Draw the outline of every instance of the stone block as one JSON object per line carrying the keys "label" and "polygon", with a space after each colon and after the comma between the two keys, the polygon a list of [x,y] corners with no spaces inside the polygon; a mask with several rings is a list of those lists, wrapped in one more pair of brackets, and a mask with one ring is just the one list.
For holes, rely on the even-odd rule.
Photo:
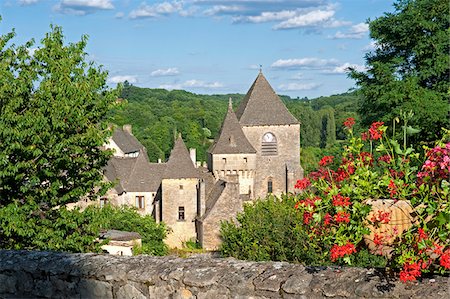
{"label": "stone block", "polygon": [[0,274],[0,295],[3,294],[12,294],[16,293],[16,279],[14,276],[10,275]]}
{"label": "stone block", "polygon": [[112,290],[112,286],[109,283],[101,281],[89,279],[85,280],[81,280],[79,283],[78,288],[79,289],[81,298],[113,298]]}
{"label": "stone block", "polygon": [[146,297],[142,292],[132,285],[128,284],[125,285],[121,287],[120,287],[116,294],[116,298],[127,299],[146,299]]}

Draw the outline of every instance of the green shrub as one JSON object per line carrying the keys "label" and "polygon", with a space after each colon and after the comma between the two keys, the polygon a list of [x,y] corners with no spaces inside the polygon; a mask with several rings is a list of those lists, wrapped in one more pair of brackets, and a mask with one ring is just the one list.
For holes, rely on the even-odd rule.
{"label": "green shrub", "polygon": [[321,252],[315,248],[310,248],[307,235],[301,225],[301,214],[294,209],[295,202],[291,199],[284,197],[280,199],[269,195],[266,199],[257,201],[252,205],[244,205],[244,211],[237,216],[237,223],[233,222],[223,222],[221,228],[221,232],[223,240],[221,251],[222,255],[227,256],[232,256],[239,259],[253,260],[258,261],[270,260],[277,261],[289,261],[302,262],[310,264],[319,264],[323,260]]}
{"label": "green shrub", "polygon": [[117,207],[110,205],[106,205],[105,207],[101,208],[91,206],[86,209],[85,212],[91,214],[92,220],[100,229],[113,229],[125,231],[136,232],[140,234],[142,238],[142,248],[136,250],[135,253],[140,253],[160,256],[167,254],[168,249],[163,241],[166,236],[167,232],[166,226],[163,223],[157,224],[151,215],[140,215],[134,207],[122,206],[124,207]]}

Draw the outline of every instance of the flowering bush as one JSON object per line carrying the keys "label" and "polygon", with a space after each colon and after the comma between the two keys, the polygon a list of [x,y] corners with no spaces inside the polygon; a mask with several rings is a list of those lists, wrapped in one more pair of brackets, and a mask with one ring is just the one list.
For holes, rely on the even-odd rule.
{"label": "flowering bush", "polygon": [[[379,228],[390,223],[392,215],[387,211],[371,212],[370,199],[388,199],[394,202],[401,200],[409,201],[413,209],[413,226],[405,233],[401,234],[395,225],[391,229],[394,233],[388,236],[388,232],[375,233],[372,242],[377,246],[384,246],[388,237],[393,248],[386,256],[393,267],[401,268],[400,277],[402,281],[414,280],[424,272],[435,270],[444,272],[450,269],[450,208],[449,199],[450,143],[441,143],[432,149],[426,149],[425,159],[411,147],[406,147],[406,131],[411,127],[403,126],[404,134],[403,148],[395,139],[390,139],[386,134],[387,126],[382,122],[374,122],[367,131],[355,137],[352,130],[355,120],[350,118],[343,123],[349,135],[348,144],[343,147],[342,159],[338,167],[331,167],[334,161],[334,156],[325,156],[320,160],[318,169],[302,180],[297,181],[295,188],[299,191],[295,196],[295,207],[302,216],[302,223],[309,235],[313,247],[330,248],[325,252],[330,262],[352,264],[360,251],[364,250],[367,246],[363,240],[370,232],[369,227]],[[376,254],[386,254],[381,250],[372,252]]]}

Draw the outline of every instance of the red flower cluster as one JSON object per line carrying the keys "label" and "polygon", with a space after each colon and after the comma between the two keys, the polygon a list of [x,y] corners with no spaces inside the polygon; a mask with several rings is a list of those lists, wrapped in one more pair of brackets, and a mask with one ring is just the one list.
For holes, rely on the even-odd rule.
{"label": "red flower cluster", "polygon": [[328,213],[326,213],[324,217],[324,226],[326,226],[330,225],[333,219],[333,217]]}
{"label": "red flower cluster", "polygon": [[367,132],[363,132],[362,134],[361,132],[361,138],[364,142],[365,141],[368,139],[368,133]]}
{"label": "red flower cluster", "polygon": [[346,212],[339,212],[335,215],[334,216],[334,220],[338,223],[349,223],[350,221],[350,214]]}
{"label": "red flower cluster", "polygon": [[369,129],[370,139],[373,140],[377,140],[382,138],[383,131],[379,129],[385,123],[383,122],[374,122]]}
{"label": "red flower cluster", "polygon": [[335,207],[340,206],[349,206],[351,205],[350,198],[348,197],[343,197],[343,196],[339,194],[334,196],[333,195],[332,203]]}
{"label": "red flower cluster", "polygon": [[427,159],[422,167],[422,172],[418,173],[419,182],[421,183],[425,180],[429,180],[431,184],[442,180],[443,179],[447,179],[450,175],[450,142],[445,145],[445,148],[437,146],[426,153]]}
{"label": "red flower cluster", "polygon": [[388,154],[386,155],[384,155],[378,158],[378,161],[381,162],[386,162],[384,163],[390,164],[392,160],[391,156]]}
{"label": "red flower cluster", "polygon": [[408,262],[404,264],[403,270],[400,271],[400,280],[403,282],[412,281],[416,281],[416,278],[421,276],[421,266],[420,262],[412,263],[408,263]]}
{"label": "red flower cluster", "polygon": [[450,270],[450,249],[448,249],[441,255],[440,260],[440,265],[445,268],[449,270]]}
{"label": "red flower cluster", "polygon": [[294,188],[296,189],[303,190],[310,186],[311,184],[310,180],[307,178],[302,178],[304,179],[297,180],[297,182]]}
{"label": "red flower cluster", "polygon": [[344,124],[344,125],[347,129],[351,129],[355,123],[355,119],[351,117],[350,117],[346,119],[343,124]]}
{"label": "red flower cluster", "polygon": [[373,241],[376,246],[378,246],[382,245],[382,242],[384,238],[382,235],[379,235],[375,233],[374,236],[374,237]]}
{"label": "red flower cluster", "polygon": [[422,228],[418,228],[418,242],[422,241],[420,240],[424,240],[428,239],[428,235]]}
{"label": "red flower cluster", "polygon": [[334,156],[324,156],[319,162],[319,166],[325,167],[326,166],[332,163],[333,162]]}
{"label": "red flower cluster", "polygon": [[391,179],[389,183],[388,188],[390,195],[391,199],[392,198],[399,192],[397,192],[397,188],[395,184],[394,180]]}
{"label": "red flower cluster", "polygon": [[338,258],[343,257],[346,255],[349,255],[353,253],[356,253],[356,249],[354,245],[350,242],[346,242],[348,243],[342,246],[341,246],[334,244],[330,251],[331,255],[331,261],[335,262]]}
{"label": "red flower cluster", "polygon": [[361,161],[364,165],[367,165],[372,166],[373,164],[374,159],[372,155],[368,152],[361,152],[359,155],[359,157]]}
{"label": "red flower cluster", "polygon": [[379,210],[378,209],[377,213],[373,213],[375,214],[371,217],[371,221],[374,223],[380,223],[387,224],[390,222],[390,218],[391,214],[390,212],[386,212]]}
{"label": "red flower cluster", "polygon": [[303,223],[307,225],[308,224],[309,224],[313,217],[313,213],[309,212],[307,212],[305,211],[303,215]]}

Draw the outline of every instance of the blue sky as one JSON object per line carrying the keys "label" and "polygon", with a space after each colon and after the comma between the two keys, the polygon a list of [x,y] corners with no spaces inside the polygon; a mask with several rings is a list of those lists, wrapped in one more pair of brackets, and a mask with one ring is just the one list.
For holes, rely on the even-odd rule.
{"label": "blue sky", "polygon": [[50,24],[62,26],[67,42],[77,42],[84,33],[89,36],[87,51],[89,58],[109,71],[109,85],[113,85],[125,79],[137,86],[154,88],[183,89],[196,93],[218,94],[239,92],[245,93],[255,78],[261,65],[265,75],[277,93],[298,97],[314,97],[342,93],[355,86],[354,81],[348,78],[345,69],[350,66],[364,70],[364,54],[375,46],[370,39],[366,21],[393,11],[392,1],[382,0],[232,0],[225,1],[211,0],[146,1],[120,0],[2,0],[0,4],[0,14],[3,19],[0,24],[1,34],[15,28],[17,35],[14,43],[21,44],[33,37],[37,42],[35,47],[39,47],[39,42],[50,29]]}

